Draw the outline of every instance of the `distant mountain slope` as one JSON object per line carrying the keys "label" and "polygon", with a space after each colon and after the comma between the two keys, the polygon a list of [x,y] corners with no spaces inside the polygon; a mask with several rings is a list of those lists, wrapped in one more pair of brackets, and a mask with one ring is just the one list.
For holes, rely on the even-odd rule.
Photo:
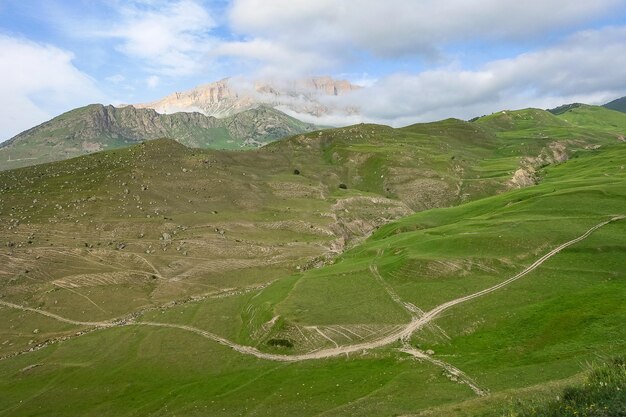
{"label": "distant mountain slope", "polygon": [[316,130],[314,125],[302,122],[270,107],[260,106],[223,119],[219,119],[198,113],[178,113],[162,115],[151,109],[139,109],[129,106],[120,108],[95,104],[70,111],[40,125],[21,133],[8,141],[0,145],[0,169],[9,169],[41,163],[65,159],[91,152],[128,146],[137,142],[165,137],[174,138],[186,146],[200,148],[233,149],[244,147],[255,147],[285,136]]}
{"label": "distant mountain slope", "polygon": [[136,108],[150,108],[164,114],[183,111],[188,112],[193,111],[200,112],[208,116],[225,117],[247,109],[255,108],[263,104],[280,109],[297,113],[316,116],[337,112],[348,113],[355,113],[357,109],[343,108],[334,108],[327,99],[345,94],[361,88],[345,80],[336,80],[330,77],[312,77],[296,80],[276,82],[262,81],[242,82],[238,80],[226,79],[199,86],[187,91],[173,93],[159,100],[147,103],[135,104]]}
{"label": "distant mountain slope", "polygon": [[502,111],[476,119],[475,123],[498,132],[504,135],[517,135],[523,132],[528,136],[559,138],[572,137],[576,129],[581,137],[596,138],[611,136],[619,140],[626,134],[626,114],[599,106],[595,106],[578,103],[573,103],[560,106],[546,111],[538,109],[526,109],[510,111]]}
{"label": "distant mountain slope", "polygon": [[551,109],[547,109],[547,111],[555,115],[559,115],[578,107],[584,106],[584,104],[580,103],[572,103],[570,104],[565,104]]}
{"label": "distant mountain slope", "polygon": [[496,131],[502,131],[515,132],[531,128],[539,129],[551,127],[562,128],[567,127],[567,123],[561,120],[550,112],[538,109],[530,108],[519,110],[508,110],[502,111],[477,119],[476,123]]}
{"label": "distant mountain slope", "polygon": [[613,110],[614,110],[626,113],[626,97],[621,97],[606,104],[602,106],[604,107]]}

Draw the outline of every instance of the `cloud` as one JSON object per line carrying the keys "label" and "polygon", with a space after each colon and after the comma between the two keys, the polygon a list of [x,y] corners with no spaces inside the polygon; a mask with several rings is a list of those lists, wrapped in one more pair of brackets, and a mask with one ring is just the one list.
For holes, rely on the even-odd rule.
{"label": "cloud", "polygon": [[[239,33],[250,37],[241,43],[249,45],[272,44],[273,51],[268,48],[265,58],[272,66],[287,66],[295,60],[282,59],[285,51],[321,56],[330,62],[337,60],[350,61],[362,53],[384,58],[394,58],[410,56],[434,59],[441,57],[443,45],[467,41],[512,42],[539,39],[543,35],[568,28],[607,14],[623,5],[621,0],[602,0],[573,3],[569,0],[529,0],[522,2],[515,0],[446,0],[394,0],[392,4],[368,0],[318,0],[314,2],[307,0],[234,0],[230,12],[230,24]],[[240,44],[238,48],[244,57],[248,50]],[[318,60],[310,58],[306,61],[315,64]]]}
{"label": "cloud", "polygon": [[[332,98],[334,105],[360,107],[362,120],[399,126],[422,121],[430,121],[449,117],[470,118],[507,108],[540,107],[546,108],[572,102],[584,102],[592,104],[600,104],[626,94],[626,74],[623,70],[626,66],[626,26],[577,33],[560,44],[539,51],[521,54],[513,58],[488,62],[478,69],[472,71],[453,68],[442,68],[415,73],[396,73],[381,78],[370,87],[359,90],[348,95]],[[328,119],[333,125],[356,122],[353,115],[343,119]]]}
{"label": "cloud", "polygon": [[37,43],[23,39],[0,35],[0,105],[3,120],[0,124],[0,141],[7,139],[24,130],[42,122],[57,114],[60,109],[66,110],[103,99],[103,95],[97,88],[93,80],[75,67],[72,63],[74,56],[68,52],[50,45]]}
{"label": "cloud", "polygon": [[223,57],[230,57],[242,59],[246,62],[245,66],[251,67],[258,76],[279,76],[286,77],[313,72],[322,71],[331,67],[337,62],[331,57],[287,46],[261,39],[253,39],[248,41],[225,41],[216,46],[210,54],[216,59]]}
{"label": "cloud", "polygon": [[119,22],[103,31],[97,31],[92,34],[100,37],[118,39],[117,49],[128,56],[141,60],[149,71],[171,76],[187,75],[199,73],[205,68],[208,60],[204,57],[215,42],[209,32],[216,27],[216,23],[205,8],[195,1],[183,0],[174,2],[144,1],[129,2],[117,7]]}

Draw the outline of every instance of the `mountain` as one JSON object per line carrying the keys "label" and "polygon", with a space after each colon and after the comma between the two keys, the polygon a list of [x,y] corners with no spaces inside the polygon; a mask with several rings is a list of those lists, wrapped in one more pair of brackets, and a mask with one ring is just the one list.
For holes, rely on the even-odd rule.
{"label": "mountain", "polygon": [[626,113],[626,97],[622,97],[617,99],[603,105],[603,107],[613,110],[614,110]]}
{"label": "mountain", "polygon": [[557,116],[571,110],[585,105],[581,103],[572,103],[570,104],[566,104],[550,109],[546,110],[549,112]]}
{"label": "mountain", "polygon": [[224,117],[232,115],[243,110],[254,108],[262,104],[291,112],[315,116],[319,116],[339,111],[347,114],[356,113],[357,109],[336,107],[328,99],[346,94],[361,88],[345,80],[336,80],[329,77],[313,77],[309,78],[287,81],[259,81],[247,82],[227,78],[219,81],[197,87],[187,91],[174,93],[156,101],[148,103],[134,104],[136,108],[151,108],[162,114],[184,111],[197,111],[209,116]]}
{"label": "mountain", "polygon": [[165,137],[172,137],[186,146],[200,148],[236,149],[248,147],[256,147],[285,136],[316,130],[316,126],[302,122],[268,106],[258,106],[221,119],[197,113],[188,113],[160,114],[151,109],[138,109],[132,106],[117,107],[94,104],[67,112],[47,122],[21,133],[0,145],[0,169],[8,169],[69,158],[91,152],[128,146],[141,141]]}
{"label": "mountain", "polygon": [[[624,292],[626,213],[626,143],[618,139],[626,114],[591,106],[570,109],[557,116],[539,109],[506,110],[468,122],[452,119],[397,128],[368,124],[298,134],[249,151],[191,149],[171,139],[159,139],[55,162],[0,172],[0,408],[16,416],[73,415],[98,416],[176,415],[193,416],[366,416],[371,415],[486,416],[516,415],[526,401],[533,406],[561,395],[563,387],[583,383],[586,365],[626,355]],[[588,388],[622,407],[624,388],[612,375]],[[604,415],[620,415],[597,401],[586,410],[601,410]]]}

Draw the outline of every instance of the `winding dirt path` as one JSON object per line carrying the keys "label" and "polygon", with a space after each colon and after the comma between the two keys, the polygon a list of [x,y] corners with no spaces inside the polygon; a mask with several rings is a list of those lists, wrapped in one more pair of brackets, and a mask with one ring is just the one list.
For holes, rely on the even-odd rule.
{"label": "winding dirt path", "polygon": [[85,299],[101,311],[106,314],[108,314],[108,312],[101,307],[90,298],[88,296],[68,287],[65,287],[57,283],[53,282],[52,283],[53,285],[61,289],[66,290],[75,294]]}
{"label": "winding dirt path", "polygon": [[414,305],[408,302],[404,302],[401,298],[395,291],[392,286],[385,281],[380,274],[376,265],[372,264],[369,268],[372,274],[376,280],[384,289],[393,301],[409,313],[413,317],[415,317],[423,313],[423,312]]}
{"label": "winding dirt path", "polygon": [[262,359],[273,361],[288,362],[296,362],[308,360],[316,360],[329,358],[381,347],[392,344],[398,341],[407,341],[413,333],[430,322],[443,312],[457,305],[496,291],[527,275],[560,251],[589,237],[593,232],[609,223],[626,218],[626,216],[617,216],[596,225],[580,236],[562,244],[544,255],[522,271],[514,276],[498,284],[472,294],[449,301],[438,306],[420,316],[415,318],[405,326],[390,334],[375,340],[361,343],[330,348],[304,354],[290,355],[273,354],[262,352],[253,347],[241,345],[207,331],[190,326],[167,323],[123,321],[84,322],[68,319],[45,311],[6,302],[0,300],[0,305],[40,314],[66,323],[101,328],[119,326],[127,326],[134,325],[176,329],[191,332],[231,348],[235,351]]}
{"label": "winding dirt path", "polygon": [[461,370],[446,362],[436,359],[421,351],[412,347],[405,345],[400,351],[408,354],[414,357],[418,360],[424,360],[429,362],[446,370],[446,372],[457,379],[461,383],[465,384],[478,396],[487,396],[487,391],[480,388],[473,379]]}
{"label": "winding dirt path", "polygon": [[27,307],[4,301],[0,300],[0,305],[7,307],[24,311],[32,312],[57,320],[66,323],[74,325],[101,328],[112,327],[120,324],[113,321],[93,322],[86,322],[69,319],[43,310]]}

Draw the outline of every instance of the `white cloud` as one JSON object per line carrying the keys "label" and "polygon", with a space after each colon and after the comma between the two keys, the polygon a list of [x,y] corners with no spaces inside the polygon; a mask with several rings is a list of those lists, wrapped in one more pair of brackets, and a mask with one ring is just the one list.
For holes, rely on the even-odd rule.
{"label": "white cloud", "polygon": [[120,21],[105,31],[98,31],[94,34],[101,37],[120,39],[118,49],[126,55],[142,60],[150,71],[172,76],[196,74],[202,71],[206,64],[206,55],[214,42],[209,32],[217,25],[206,9],[195,1],[189,0],[182,0],[174,2],[146,1],[130,2],[119,7]]}
{"label": "white cloud", "polygon": [[50,45],[36,43],[28,40],[0,35],[0,106],[0,112],[3,118],[0,124],[0,141],[8,139],[21,131],[43,122],[55,115],[61,109],[67,110],[99,100],[103,98],[92,79],[72,65],[73,54]]}
{"label": "white cloud", "polygon": [[[568,0],[479,0],[475,1],[459,0],[394,0],[393,3],[368,0],[234,0],[230,13],[231,25],[240,32],[251,37],[242,43],[250,45],[271,44],[275,52],[267,50],[266,59],[274,66],[278,66],[285,51],[304,53],[331,61],[338,60],[351,61],[355,52],[369,53],[381,57],[417,56],[434,58],[441,55],[441,46],[470,39],[496,42],[536,39],[547,33],[573,26],[605,14],[623,5],[621,0],[598,0],[591,2],[572,2]],[[289,66],[293,60],[282,60],[282,67]],[[239,44],[242,56],[246,56],[245,48]],[[317,60],[310,58],[306,60],[315,64]]]}
{"label": "white cloud", "polygon": [[236,57],[244,60],[248,66],[252,66],[258,76],[279,76],[286,77],[313,72],[322,71],[330,67],[336,62],[332,57],[287,46],[261,39],[254,39],[247,41],[222,42],[210,53],[214,57]]}
{"label": "white cloud", "polygon": [[366,73],[342,73],[337,75],[337,78],[341,79],[345,79],[358,86],[363,87],[370,87],[374,85],[378,81],[378,77],[373,77]]}
{"label": "white cloud", "polygon": [[[560,44],[540,51],[522,54],[514,58],[489,62],[479,69],[471,71],[452,68],[443,68],[411,74],[394,74],[381,78],[370,87],[359,90],[349,95],[332,98],[336,105],[360,107],[362,120],[399,126],[422,121],[430,121],[450,117],[469,118],[507,108],[540,107],[546,108],[572,102],[583,102],[591,104],[600,104],[626,94],[626,49],[626,26],[606,28],[602,30],[579,32]],[[355,123],[355,118],[350,116],[343,119],[328,119],[332,124]]]}

